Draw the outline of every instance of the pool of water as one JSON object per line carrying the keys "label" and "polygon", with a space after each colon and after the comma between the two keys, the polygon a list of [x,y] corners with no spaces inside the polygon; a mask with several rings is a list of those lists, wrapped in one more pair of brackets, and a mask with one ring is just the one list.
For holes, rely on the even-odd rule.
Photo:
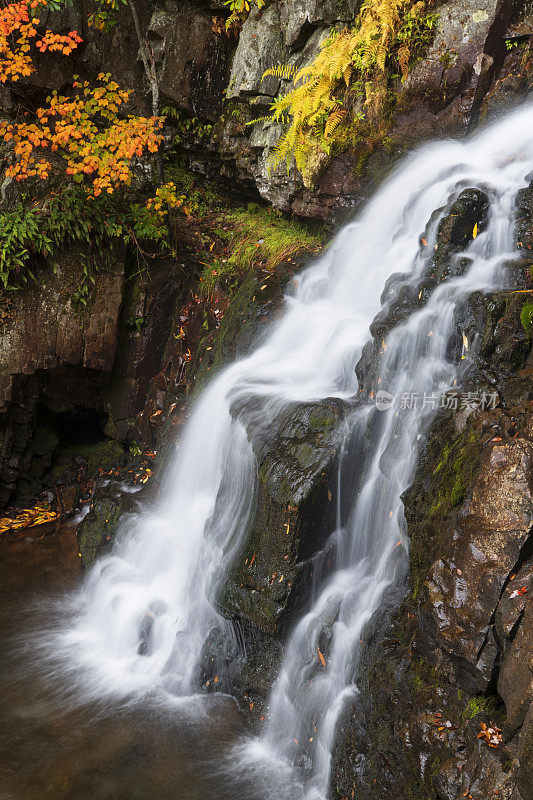
{"label": "pool of water", "polygon": [[46,537],[6,538],[0,544],[0,800],[171,800],[259,800],[274,792],[279,800],[290,795],[264,778],[274,765],[241,755],[255,745],[245,728],[234,700],[223,695],[200,697],[193,700],[137,705],[88,704],[69,695],[69,687],[62,685],[61,673],[53,671],[40,657],[40,646],[62,611],[57,599],[76,586],[81,577],[74,530],[68,528]]}

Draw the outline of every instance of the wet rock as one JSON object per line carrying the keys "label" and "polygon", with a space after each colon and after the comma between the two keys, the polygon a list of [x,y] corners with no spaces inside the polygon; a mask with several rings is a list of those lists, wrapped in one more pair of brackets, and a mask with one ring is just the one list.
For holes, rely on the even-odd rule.
{"label": "wet rock", "polygon": [[533,563],[527,562],[515,575],[510,577],[497,607],[495,617],[495,632],[501,645],[505,650],[515,634],[517,624],[523,615],[528,594],[532,588],[533,574]]}
{"label": "wet rock", "polygon": [[323,547],[335,524],[336,513],[335,498],[335,468],[338,449],[346,432],[343,421],[348,407],[339,400],[331,399],[314,404],[295,404],[286,408],[266,426],[256,425],[261,409],[254,404],[234,409],[247,426],[257,461],[258,475],[254,518],[250,524],[245,543],[234,564],[219,602],[225,614],[246,618],[267,634],[272,634],[288,624],[287,612],[294,613],[305,601],[305,596],[310,587],[302,587],[298,597],[292,597],[292,588],[306,560]]}
{"label": "wet rock", "polygon": [[[121,441],[143,441],[149,446],[154,447],[154,439],[148,418],[155,410],[150,404],[150,390],[161,368],[166,349],[172,341],[171,330],[177,324],[175,319],[176,307],[184,288],[177,275],[179,266],[171,262],[153,267],[148,276],[129,276],[125,286],[124,302],[121,312],[117,356],[106,394],[106,407],[109,414],[105,429],[107,434]],[[144,413],[148,406],[148,413]]]}
{"label": "wet rock", "polygon": [[277,676],[282,656],[282,645],[278,639],[265,633],[241,618],[235,618],[228,621],[226,627],[214,629],[205,642],[200,660],[200,684],[204,691],[225,691],[237,698],[242,713],[248,725],[254,732],[259,733],[263,727],[267,710],[267,702],[268,696]]}
{"label": "wet rock", "polygon": [[164,613],[167,609],[166,603],[160,601],[155,601],[149,605],[147,611],[142,618],[139,627],[139,638],[138,655],[151,655],[153,647],[152,634],[154,623],[158,616]]}
{"label": "wet rock", "polygon": [[341,22],[352,23],[361,7],[361,0],[289,0],[281,7],[281,21],[286,45],[292,49],[298,47],[308,36],[313,27],[323,27]]}
{"label": "wet rock", "polygon": [[435,239],[434,253],[425,269],[426,275],[438,282],[457,276],[462,275],[469,265],[469,259],[456,257],[486,228],[489,205],[489,200],[485,193],[476,189],[467,189],[462,191],[444,215],[438,227]]}
{"label": "wet rock", "polygon": [[506,710],[506,717],[504,729],[505,738],[510,738],[523,724],[526,716],[533,702],[533,598],[531,593],[533,589],[533,580],[525,586],[527,594],[523,612],[517,624],[517,630],[503,657],[498,679],[498,692],[505,702]]}
{"label": "wet rock", "polygon": [[523,798],[530,797],[533,791],[533,705],[530,706],[519,737],[518,748],[520,765],[518,770],[517,783],[520,792]]}
{"label": "wet rock", "polygon": [[434,624],[439,645],[447,650],[451,658],[458,661],[457,679],[460,686],[470,691],[480,691],[488,686],[498,648],[492,648],[493,664],[478,664],[504,584],[528,541],[533,515],[533,498],[530,488],[533,460],[533,447],[528,440],[516,439],[510,442],[491,444],[484,453],[477,478],[471,487],[456,520],[447,531],[451,544],[450,554],[433,565],[421,598],[421,611]]}
{"label": "wet rock", "polygon": [[281,312],[285,289],[296,272],[304,266],[303,260],[295,265],[280,264],[274,273],[262,272],[250,272],[242,282],[225,312],[220,326],[215,335],[208,336],[200,343],[197,354],[190,367],[190,374],[195,375],[195,386],[200,389],[219,370],[228,364],[250,352],[252,346],[258,344],[265,333],[269,324],[274,321]]}
{"label": "wet rock", "polygon": [[216,34],[213,30],[212,15],[205,11],[195,3],[166,0],[163,7],[155,10],[148,26],[147,35],[159,66],[159,83],[162,96],[175,103],[178,108],[207,120],[216,121],[222,112],[222,99],[227,77],[227,71],[232,45],[232,38]]}
{"label": "wet rock", "polygon": [[[515,408],[521,418],[529,412],[524,403],[530,396],[531,364],[531,339],[523,324],[523,311],[525,306],[533,301],[533,292],[522,289],[518,291],[505,291],[489,293],[474,292],[457,309],[455,317],[456,333],[450,342],[449,357],[457,362],[459,379],[466,393],[476,397],[493,397],[495,406],[501,405],[505,408]],[[465,353],[465,336],[469,350]],[[470,355],[475,351],[475,359]]]}
{"label": "wet rock", "polygon": [[[436,34],[427,56],[413,67],[406,81],[403,96],[400,101],[399,117],[393,136],[402,131],[408,140],[414,138],[408,127],[418,136],[423,131],[426,136],[458,133],[476,119],[479,102],[490,87],[492,79],[503,59],[504,46],[501,37],[507,23],[503,21],[500,5],[496,0],[450,0],[437,10],[438,17]],[[506,20],[514,18],[515,10],[510,3],[506,10]]]}
{"label": "wet rock", "polygon": [[[457,339],[449,355],[461,365],[459,393],[492,391],[497,399],[493,406],[442,411],[426,433],[413,484],[403,496],[408,532],[411,537],[409,595],[392,610],[385,607],[380,635],[374,636],[372,624],[364,634],[357,709],[347,709],[340,726],[331,779],[339,797],[404,797],[455,800],[462,796],[523,800],[531,788],[531,625],[528,615],[533,543],[533,442],[531,416],[531,341],[521,321],[524,302],[530,302],[526,259],[509,267],[510,282],[516,280],[521,289],[471,295],[457,312]],[[474,219],[480,229],[486,210],[484,196],[469,194],[458,218],[448,213],[428,226],[427,241],[441,232],[442,261],[430,264],[435,270],[432,280],[446,279],[458,267],[457,255],[472,238],[470,227]],[[518,199],[517,239],[529,243],[530,189]],[[502,728],[504,740],[494,749],[477,737],[482,724]],[[387,303],[401,292],[405,276],[392,278],[383,298]],[[374,333],[379,338],[387,327],[387,313],[375,320]],[[397,313],[410,313],[408,297]],[[372,374],[372,353],[363,369]],[[466,358],[462,358],[465,333],[469,346]]]}
{"label": "wet rock", "polygon": [[284,46],[279,5],[274,3],[264,10],[253,7],[243,27],[233,62],[227,93],[228,97],[243,97],[249,95],[267,95],[273,98],[280,88],[280,79],[271,76],[262,80],[265,70],[285,62],[287,53]]}
{"label": "wet rock", "polygon": [[113,481],[105,481],[96,488],[91,503],[90,510],[79,524],[76,532],[82,566],[86,569],[90,568],[98,557],[108,552],[111,548],[121,517],[126,513],[134,508],[136,503],[136,494],[123,494],[119,483]]}
{"label": "wet rock", "polygon": [[[401,85],[391,87],[391,91],[398,99],[385,147],[377,145],[371,152],[355,145],[332,159],[318,176],[315,188],[305,187],[296,171],[268,170],[268,155],[282,131],[279,127],[260,123],[254,127],[249,138],[239,136],[230,143],[230,150],[235,154],[241,176],[246,174],[252,178],[262,196],[278,207],[304,215],[324,218],[354,207],[373,191],[399,157],[415,144],[435,136],[463,134],[476,123],[481,104],[507,58],[503,35],[518,15],[520,3],[501,4],[495,0],[450,0],[436,8],[435,38],[427,54],[412,66],[410,74]],[[264,70],[277,64],[305,65],[317,54],[320,43],[332,30],[352,23],[359,9],[359,2],[341,3],[317,0],[291,0],[280,7],[274,5],[262,10],[253,9],[244,24],[232,66],[229,95],[247,103],[253,114],[254,107],[268,105],[273,97],[283,93],[290,84],[272,76],[262,81]],[[516,99],[526,89],[524,80],[510,95]]]}

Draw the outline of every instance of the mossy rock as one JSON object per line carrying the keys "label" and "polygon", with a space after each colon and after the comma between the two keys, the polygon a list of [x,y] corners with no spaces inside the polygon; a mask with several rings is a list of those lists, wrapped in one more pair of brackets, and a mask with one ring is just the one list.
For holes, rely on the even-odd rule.
{"label": "mossy rock", "polygon": [[249,272],[232,298],[217,331],[213,334],[204,337],[192,362],[187,371],[188,376],[195,375],[195,391],[202,389],[205,385],[218,371],[249,352],[253,346],[281,306],[285,287],[295,271],[286,265],[279,265],[275,273],[266,273],[261,270],[254,270]]}
{"label": "mossy rock", "polygon": [[104,474],[116,466],[123,466],[126,457],[122,444],[114,439],[105,439],[95,443],[74,445],[60,449],[56,464],[52,471],[52,476],[55,482],[69,483],[73,479],[73,459],[83,459],[86,469],[87,476],[91,478],[97,475],[101,469]]}
{"label": "mossy rock", "polygon": [[520,320],[523,328],[526,334],[531,338],[531,334],[533,325],[533,302],[526,302],[523,306],[520,316]]}
{"label": "mossy rock", "polygon": [[446,551],[446,533],[444,522],[452,510],[463,502],[466,491],[478,466],[481,455],[483,433],[474,420],[470,421],[460,433],[455,432],[453,416],[449,415],[436,420],[428,433],[425,453],[420,463],[412,486],[404,493],[403,497],[411,541],[410,559],[411,571],[410,577],[412,593],[416,597],[432,562]]}
{"label": "mossy rock", "polygon": [[[335,525],[336,515],[336,469],[338,449],[346,432],[344,421],[348,405],[339,400],[332,398],[315,404],[291,404],[267,425],[258,424],[256,405],[235,410],[247,428],[257,460],[257,474],[255,512],[243,544],[223,584],[218,602],[226,615],[246,618],[267,634],[273,634],[288,623],[288,617],[305,602],[297,578],[306,561],[322,548]],[[299,588],[294,596],[295,583]]]}
{"label": "mossy rock", "polygon": [[[489,201],[487,195],[479,189],[470,188],[461,192],[442,219],[437,230],[435,250],[424,273],[439,282],[463,274],[469,265],[469,260],[465,258],[457,258],[479,234],[485,230],[488,221]],[[425,242],[429,239],[432,226],[431,221],[424,237]],[[434,216],[442,212],[438,211]]]}
{"label": "mossy rock", "polygon": [[97,558],[110,550],[121,516],[131,508],[131,496],[123,496],[111,486],[97,488],[89,512],[78,526],[76,532],[82,566],[86,569],[91,567]]}

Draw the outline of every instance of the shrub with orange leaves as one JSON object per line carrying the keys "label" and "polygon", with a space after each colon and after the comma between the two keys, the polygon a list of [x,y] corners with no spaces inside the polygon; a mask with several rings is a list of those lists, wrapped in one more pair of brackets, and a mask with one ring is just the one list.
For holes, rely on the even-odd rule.
{"label": "shrub with orange leaves", "polygon": [[96,197],[104,191],[111,193],[120,185],[130,185],[132,176],[132,161],[146,152],[156,153],[162,140],[162,119],[135,116],[119,117],[119,109],[130,98],[130,93],[111,80],[109,74],[99,74],[99,85],[92,87],[88,83],[74,84],[77,94],[72,97],[60,96],[55,90],[47,100],[48,106],[36,110],[37,121],[29,123],[0,123],[0,135],[6,141],[13,141],[14,162],[7,168],[7,175],[21,181],[31,177],[49,178],[51,162],[47,152],[59,155],[65,165],[65,174],[78,183],[86,181],[90,194]]}
{"label": "shrub with orange leaves", "polygon": [[16,81],[31,74],[35,69],[30,53],[32,40],[39,52],[54,51],[69,55],[83,40],[75,30],[65,35],[56,34],[48,30],[41,34],[37,31],[40,20],[35,15],[37,9],[46,7],[48,0],[22,0],[18,2],[10,3],[0,10],[0,82]]}
{"label": "shrub with orange leaves", "polygon": [[[162,119],[158,117],[122,116],[120,110],[130,97],[130,92],[122,89],[106,74],[99,74],[97,86],[90,86],[88,82],[74,83],[71,96],[62,96],[54,91],[43,108],[38,109],[32,122],[0,122],[0,137],[12,145],[12,161],[5,174],[18,181],[36,177],[45,180],[49,177],[53,160],[55,171],[63,172],[69,179],[85,185],[90,196],[97,197],[103,192],[112,193],[117,187],[131,184],[133,160],[147,153],[156,153],[162,140]],[[68,56],[82,40],[76,31],[61,35],[48,31],[38,33],[39,18],[35,16],[37,8],[46,5],[47,0],[21,0],[0,10],[0,82],[15,81],[35,70],[31,57],[31,42],[40,52],[53,51]]]}

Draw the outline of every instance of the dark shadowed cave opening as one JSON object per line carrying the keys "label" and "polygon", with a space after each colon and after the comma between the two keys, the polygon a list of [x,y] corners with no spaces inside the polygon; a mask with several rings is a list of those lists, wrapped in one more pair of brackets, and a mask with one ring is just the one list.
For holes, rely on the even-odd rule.
{"label": "dark shadowed cave opening", "polygon": [[[6,412],[0,416],[0,449],[4,466],[0,475],[0,508],[11,505],[21,506],[31,503],[43,492],[62,492],[94,476],[100,468],[104,468],[123,457],[123,446],[106,435],[105,428],[108,416],[105,409],[105,399],[110,376],[105,373],[80,367],[60,367],[49,370],[43,370],[27,375],[17,375],[14,381],[12,397]],[[74,503],[76,493],[72,491]]]}

